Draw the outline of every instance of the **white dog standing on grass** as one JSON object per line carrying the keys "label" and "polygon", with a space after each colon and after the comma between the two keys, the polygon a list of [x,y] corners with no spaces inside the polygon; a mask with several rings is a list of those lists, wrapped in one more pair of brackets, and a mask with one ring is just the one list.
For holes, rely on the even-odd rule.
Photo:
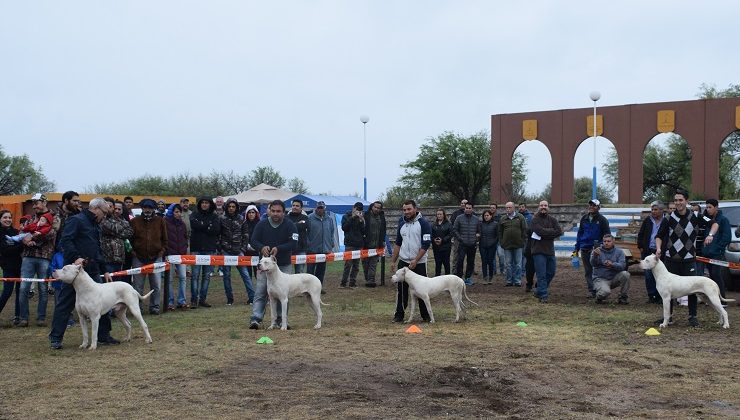
{"label": "white dog standing on grass", "polygon": [[707,277],[699,276],[680,276],[670,273],[662,261],[655,255],[650,255],[640,262],[640,267],[645,270],[651,269],[656,281],[656,287],[663,301],[663,321],[658,327],[663,328],[669,325],[671,317],[671,299],[696,293],[704,295],[715,310],[720,315],[719,324],[724,328],[729,328],[729,321],[727,312],[722,306],[722,302],[733,302],[735,299],[726,299],[721,297],[719,288],[715,282]]}
{"label": "white dog standing on grass", "polygon": [[477,303],[470,300],[466,293],[466,287],[464,281],[459,277],[455,275],[444,275],[431,278],[422,276],[412,271],[407,267],[403,267],[396,272],[392,277],[392,281],[396,283],[404,281],[409,285],[409,291],[412,297],[410,304],[409,317],[405,322],[410,323],[414,315],[416,304],[416,300],[414,296],[423,300],[428,310],[430,317],[430,323],[434,323],[435,321],[430,301],[430,298],[434,297],[445,291],[449,292],[456,311],[456,316],[454,322],[459,322],[461,313],[465,319],[465,305],[463,301],[463,296],[470,302],[477,306]]}
{"label": "white dog standing on grass", "polygon": [[277,316],[276,301],[280,301],[281,305],[281,330],[287,330],[288,320],[287,321],[288,302],[289,298],[303,294],[306,294],[309,303],[317,317],[317,321],[313,329],[321,329],[322,313],[320,305],[327,305],[321,301],[321,283],[317,277],[309,273],[287,274],[280,271],[275,258],[271,256],[261,258],[258,265],[258,269],[266,273],[267,281],[267,291],[270,304],[272,321],[268,329],[272,329],[276,327]]}
{"label": "white dog standing on grass", "polygon": [[[139,302],[149,297],[153,291],[141,296],[130,284],[122,282],[96,283],[84,270],[81,265],[69,264],[58,270],[53,271],[52,277],[72,285],[76,293],[75,308],[79,317],[83,338],[80,348],[84,349],[89,345],[89,350],[95,350],[97,346],[98,327],[100,316],[112,309],[115,316],[119,319],[126,329],[126,336],[124,341],[131,341],[132,332],[131,324],[126,316],[127,307],[143,329],[146,344],[152,342],[148,327],[142,317]],[[89,318],[92,329],[92,341],[88,335],[87,318]]]}

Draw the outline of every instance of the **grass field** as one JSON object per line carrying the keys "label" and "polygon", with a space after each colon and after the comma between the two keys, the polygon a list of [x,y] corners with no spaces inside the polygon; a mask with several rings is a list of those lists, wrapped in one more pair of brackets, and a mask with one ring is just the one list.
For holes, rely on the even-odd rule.
{"label": "grass field", "polygon": [[[291,331],[248,330],[250,310],[240,280],[233,283],[240,296],[235,306],[226,306],[220,279],[214,276],[209,294],[213,308],[145,316],[155,342],[147,346],[136,321],[134,341],[92,352],[77,349],[82,337],[78,326],[68,330],[62,351],[49,350],[46,327],[0,329],[0,350],[5,356],[0,401],[0,418],[108,418],[113,417],[186,418],[334,418],[483,417],[530,418],[557,417],[740,418],[739,306],[728,307],[731,329],[720,329],[714,311],[702,305],[699,309],[700,328],[688,328],[686,307],[678,307],[674,324],[654,338],[643,334],[661,314],[660,306],[647,304],[641,275],[632,275],[631,305],[596,305],[586,297],[583,275],[562,262],[552,286],[550,303],[542,304],[519,288],[504,287],[499,275],[494,286],[476,285],[468,288],[468,295],[480,305],[469,309],[467,321],[455,325],[449,295],[432,300],[437,324],[417,323],[422,334],[406,334],[406,325],[392,324],[395,287],[338,289],[341,265],[334,263],[327,275],[323,329],[312,330],[315,318],[304,299],[294,299],[290,310]],[[272,345],[255,344],[264,335],[275,341]],[[113,336],[122,337],[122,326],[115,321]],[[12,308],[6,308],[2,316],[7,320]]]}

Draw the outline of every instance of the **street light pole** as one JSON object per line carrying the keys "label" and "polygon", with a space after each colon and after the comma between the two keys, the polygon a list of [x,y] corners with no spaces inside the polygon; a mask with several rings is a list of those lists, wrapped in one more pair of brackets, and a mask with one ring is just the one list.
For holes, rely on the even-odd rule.
{"label": "street light pole", "polygon": [[597,124],[596,103],[600,98],[600,94],[597,90],[590,93],[590,98],[593,102],[593,161],[592,184],[592,200],[597,199],[597,179],[596,158]]}
{"label": "street light pole", "polygon": [[366,125],[369,121],[369,117],[367,115],[363,115],[359,118],[363,125],[363,190],[364,192],[363,197],[364,201],[367,201],[367,168],[366,163],[367,159],[366,146]]}

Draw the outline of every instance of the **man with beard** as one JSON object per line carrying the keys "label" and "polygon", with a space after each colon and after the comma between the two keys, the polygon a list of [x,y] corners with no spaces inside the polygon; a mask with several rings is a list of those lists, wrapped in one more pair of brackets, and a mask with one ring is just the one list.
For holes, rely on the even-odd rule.
{"label": "man with beard", "polygon": [[549,203],[543,200],[539,203],[538,212],[532,219],[530,226],[532,243],[531,244],[531,251],[534,262],[535,270],[537,278],[537,290],[536,295],[539,299],[541,303],[547,303],[549,294],[549,286],[555,274],[556,268],[556,263],[554,247],[554,243],[555,239],[562,235],[562,230],[557,220],[549,214]]}
{"label": "man with beard", "polygon": [[[143,213],[133,219],[130,224],[133,231],[132,244],[133,268],[157,262],[161,262],[168,243],[166,225],[162,217],[156,216],[155,211],[157,204],[151,199],[146,198],[139,203]],[[154,291],[149,302],[149,313],[153,315],[159,315],[160,309],[161,273],[152,273],[148,274],[134,274],[134,287],[140,294],[144,295],[144,285],[147,278],[149,279],[150,288]]]}
{"label": "man with beard", "polygon": [[[297,248],[294,255],[306,255],[308,244],[309,227],[308,216],[303,213],[303,202],[297,198],[291,201],[291,211],[287,214],[287,218],[295,224],[298,231],[299,237]],[[301,273],[306,271],[306,264],[299,264],[295,263],[295,273]]]}
{"label": "man with beard", "polygon": [[[221,220],[220,241],[220,245],[223,255],[228,256],[244,256],[247,250],[249,238],[248,231],[248,225],[245,219],[239,213],[239,205],[236,199],[230,198],[226,201],[224,217]],[[233,305],[234,299],[231,281],[232,266],[223,266],[223,282],[228,306]],[[246,266],[237,266],[236,268],[242,279],[246,289],[248,299],[247,304],[252,303],[254,298],[254,292],[252,282]]]}
{"label": "man with beard", "polygon": [[[193,255],[217,255],[218,244],[221,228],[221,221],[219,217],[215,212],[214,202],[210,198],[204,197],[200,197],[197,201],[197,208],[190,218],[191,231],[192,235],[190,238],[190,250]],[[206,266],[194,265],[192,269],[191,290],[191,309],[195,309],[199,306],[207,308],[212,307],[206,300],[210,281],[210,277],[213,271],[213,266],[209,265]]]}
{"label": "man with beard", "polygon": [[[364,241],[364,247],[368,249],[375,249],[385,247],[386,223],[382,202],[376,201],[370,205],[370,209],[364,213],[366,232]],[[376,287],[375,277],[377,264],[380,257],[376,255],[368,258],[362,261],[365,280],[365,286],[371,288]]]}

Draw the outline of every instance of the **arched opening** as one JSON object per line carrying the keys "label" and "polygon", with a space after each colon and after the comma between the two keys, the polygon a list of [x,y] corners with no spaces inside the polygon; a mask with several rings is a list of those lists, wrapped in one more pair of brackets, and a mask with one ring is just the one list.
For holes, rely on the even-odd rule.
{"label": "arched opening", "polygon": [[736,130],[728,135],[723,142],[720,149],[719,166],[719,199],[724,200],[735,199],[740,198],[740,130]]}
{"label": "arched opening", "polygon": [[[552,158],[549,150],[540,140],[531,140],[523,142],[516,148],[512,157],[513,167],[512,173],[514,194],[511,196],[513,201],[533,203],[544,199],[551,200],[552,166]],[[518,173],[518,167],[521,167],[521,173]]]}
{"label": "arched opening", "polygon": [[657,199],[666,202],[673,201],[674,192],[679,188],[688,191],[692,199],[702,197],[694,197],[691,193],[691,178],[692,172],[691,163],[692,155],[688,142],[680,135],[673,133],[662,133],[655,136],[647,143],[643,155],[643,202],[648,203]]}
{"label": "arched opening", "polygon": [[574,190],[573,203],[586,203],[592,198],[592,189],[593,167],[596,166],[597,198],[603,203],[612,203],[618,195],[619,168],[617,152],[611,140],[605,137],[597,136],[594,144],[594,137],[585,138],[580,144],[575,153],[573,170],[574,178]]}

